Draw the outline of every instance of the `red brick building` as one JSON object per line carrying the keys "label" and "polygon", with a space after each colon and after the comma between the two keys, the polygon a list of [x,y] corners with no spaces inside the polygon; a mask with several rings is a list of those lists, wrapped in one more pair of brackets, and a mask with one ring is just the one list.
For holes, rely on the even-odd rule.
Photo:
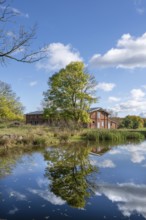
{"label": "red brick building", "polygon": [[[114,128],[112,129],[117,128],[117,124],[116,122],[111,120],[109,117],[110,114],[107,111],[103,109],[98,107],[99,108],[92,108],[88,111],[90,115],[91,122],[89,123],[87,127],[90,128],[105,128],[107,129]],[[44,123],[48,124],[48,121],[43,118],[43,111],[34,111],[36,112],[31,112],[27,114],[26,115],[26,124],[39,125],[46,124]]]}
{"label": "red brick building", "polygon": [[117,128],[117,123],[111,120],[109,117],[110,114],[105,110],[99,107],[95,107],[97,108],[91,108],[89,111],[91,121],[88,125],[89,128],[104,128],[108,129],[113,128],[113,129]]}
{"label": "red brick building", "polygon": [[46,121],[43,117],[43,111],[34,111],[36,112],[31,112],[26,114],[26,124],[38,125],[39,124],[40,125],[46,123]]}

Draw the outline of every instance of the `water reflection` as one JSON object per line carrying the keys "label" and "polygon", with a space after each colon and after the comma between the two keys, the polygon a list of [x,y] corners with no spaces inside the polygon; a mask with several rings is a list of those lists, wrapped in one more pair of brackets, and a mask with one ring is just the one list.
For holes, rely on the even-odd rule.
{"label": "water reflection", "polygon": [[0,219],[14,220],[25,219],[29,220],[52,219],[63,219],[70,218],[78,220],[82,219],[90,219],[92,216],[92,220],[99,219],[134,219],[139,220],[146,219],[146,177],[145,173],[146,169],[146,142],[140,143],[130,143],[126,145],[120,144],[113,147],[111,143],[100,143],[100,145],[92,143],[88,143],[83,146],[75,145],[56,147],[51,147],[45,150],[32,151],[28,152],[21,151],[16,153],[5,152],[0,158]]}
{"label": "water reflection", "polygon": [[10,175],[17,165],[18,163],[19,165],[24,162],[21,160],[24,155],[30,155],[36,152],[44,152],[44,149],[39,147],[25,147],[27,148],[17,149],[19,148],[9,149],[4,149],[0,151],[0,178],[4,178],[5,176]]}
{"label": "water reflection", "polygon": [[[97,167],[91,164],[89,159],[88,156],[91,149],[90,148],[76,147],[71,146],[73,147],[68,146],[70,147],[63,148],[63,150],[57,149],[50,150],[46,152],[45,153],[44,155],[48,165],[45,171],[45,176],[47,176],[51,181],[49,187],[51,191],[52,192],[56,195],[60,197],[64,200],[70,205],[77,208],[84,208],[85,206],[86,199],[90,197],[92,190],[94,186],[93,181],[91,177],[91,173],[93,176],[93,173],[97,172]],[[89,179],[89,175],[90,173],[90,177]]]}
{"label": "water reflection", "polygon": [[104,184],[99,186],[97,191],[94,192],[97,194],[103,195],[105,196],[110,200],[117,203],[118,208],[122,213],[125,217],[129,217],[136,212],[140,214],[145,218],[146,218],[146,185],[140,185],[132,183],[123,183],[119,184],[115,184],[117,185],[111,184]]}
{"label": "water reflection", "polygon": [[17,162],[20,158],[22,155],[22,153],[18,151],[16,152],[18,153],[12,152],[14,153],[7,151],[9,150],[5,151],[2,154],[1,152],[0,159],[0,178],[4,178],[5,176],[10,175],[12,171],[15,167]]}

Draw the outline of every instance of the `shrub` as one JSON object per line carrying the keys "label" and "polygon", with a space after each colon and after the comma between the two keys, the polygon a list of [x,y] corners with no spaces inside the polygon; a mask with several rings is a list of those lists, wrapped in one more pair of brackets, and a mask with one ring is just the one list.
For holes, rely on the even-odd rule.
{"label": "shrub", "polygon": [[46,146],[47,144],[46,139],[42,137],[35,137],[33,140],[32,144],[35,146]]}

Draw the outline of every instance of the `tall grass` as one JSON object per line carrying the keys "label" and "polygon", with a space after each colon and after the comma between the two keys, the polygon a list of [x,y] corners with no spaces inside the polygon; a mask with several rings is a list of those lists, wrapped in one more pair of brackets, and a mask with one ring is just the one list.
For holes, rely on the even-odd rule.
{"label": "tall grass", "polygon": [[129,140],[140,140],[146,138],[146,130],[122,130],[95,129],[73,130],[71,130],[67,128],[61,129],[54,127],[54,128],[46,126],[40,126],[22,125],[18,127],[12,127],[7,124],[6,125],[2,124],[0,124],[0,150],[4,148],[21,147],[25,147],[31,148],[29,147],[43,146],[43,147],[62,143],[66,143],[84,141],[88,140],[97,142],[101,141],[102,142],[106,141],[119,142],[123,142]]}
{"label": "tall grass", "polygon": [[85,135],[86,139],[90,141],[114,141],[131,140],[140,140],[145,138],[143,134],[139,132],[126,131],[122,130],[89,130],[91,131],[87,131],[87,133]]}

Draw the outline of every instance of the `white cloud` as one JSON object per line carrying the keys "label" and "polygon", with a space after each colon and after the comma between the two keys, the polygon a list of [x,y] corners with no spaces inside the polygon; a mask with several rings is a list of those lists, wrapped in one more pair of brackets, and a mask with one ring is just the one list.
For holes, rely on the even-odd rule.
{"label": "white cloud", "polygon": [[37,81],[33,81],[28,84],[32,87],[37,85]]}
{"label": "white cloud", "polygon": [[90,62],[91,67],[112,67],[129,69],[140,68],[146,68],[146,33],[145,33],[141,36],[136,38],[132,36],[129,34],[124,34],[118,41],[115,48],[112,48],[104,54],[103,55],[99,54],[96,54],[91,57]]}
{"label": "white cloud", "polygon": [[59,69],[63,68],[71,62],[74,61],[83,61],[82,56],[81,58],[80,53],[69,44],[65,45],[61,43],[53,43],[51,44],[50,44],[45,48],[47,52],[46,53],[46,59],[41,61],[37,63],[37,68],[39,69],[43,69],[49,72],[56,71],[61,70]]}
{"label": "white cloud", "polygon": [[140,117],[145,118],[146,118],[146,112],[141,112],[139,115]]}
{"label": "white cloud", "polygon": [[16,207],[12,208],[14,209],[9,210],[8,214],[13,215],[20,210]]}
{"label": "white cloud", "polygon": [[146,159],[146,149],[145,142],[144,142],[139,146],[135,145],[131,145],[130,149],[129,147],[128,150],[131,155],[131,161],[134,163],[140,163]]}
{"label": "white cloud", "polygon": [[143,15],[145,13],[145,9],[142,5],[142,1],[140,0],[134,0],[134,3],[136,11],[139,15]]}
{"label": "white cloud", "polygon": [[139,100],[140,99],[144,97],[145,95],[145,93],[140,89],[132,89],[134,90],[130,90],[132,91],[130,92],[133,99]]}
{"label": "white cloud", "polygon": [[145,156],[138,152],[134,152],[136,153],[133,153],[131,160],[133,163],[141,163],[144,159],[145,161]]}
{"label": "white cloud", "polygon": [[111,149],[109,152],[109,154],[116,155],[121,153],[121,151],[116,149]]}
{"label": "white cloud", "polygon": [[9,10],[11,10],[13,14],[14,13],[16,15],[23,16],[21,17],[29,18],[29,14],[28,13],[24,13],[19,10],[18,9],[13,7],[9,7]]}
{"label": "white cloud", "polygon": [[61,205],[65,204],[65,201],[61,199],[63,198],[57,196],[52,192],[50,192],[49,187],[48,187],[50,183],[50,181],[48,179],[38,178],[36,181],[38,185],[41,189],[35,189],[29,188],[28,191],[32,193],[37,195],[38,196],[51,203],[52,204],[57,205]]}
{"label": "white cloud", "polygon": [[19,10],[19,9],[12,7],[4,6],[0,6],[1,11],[2,10],[6,10],[7,13],[11,13],[13,15],[21,16],[27,18],[29,18],[29,14],[28,13],[24,13]]}
{"label": "white cloud", "polygon": [[146,111],[146,100],[132,100],[128,99],[127,101],[123,102],[119,103],[121,104],[116,104],[115,106],[111,108],[113,111],[118,112],[127,113],[131,115],[132,114],[136,114],[136,115],[140,113],[141,112]]}
{"label": "white cloud", "polygon": [[121,100],[120,98],[112,96],[111,95],[108,99],[109,102],[117,102]]}
{"label": "white cloud", "polygon": [[143,15],[145,13],[145,9],[143,8],[137,8],[136,10],[138,14]]}
{"label": "white cloud", "polygon": [[99,84],[95,87],[98,89],[102,89],[101,90],[105,91],[109,92],[107,91],[112,91],[113,89],[116,85],[114,83],[110,83],[102,82],[101,83],[97,83]]}
{"label": "white cloud", "polygon": [[106,160],[100,161],[96,160],[96,156],[95,159],[93,155],[89,156],[91,157],[91,161],[90,162],[93,166],[97,166],[101,168],[115,168],[116,166],[113,162],[113,161],[108,159]]}
{"label": "white cloud", "polygon": [[37,181],[37,183],[40,188],[45,187],[47,187],[50,183],[51,182],[47,179],[43,178],[38,178]]}
{"label": "white cloud", "polygon": [[111,109],[116,112],[120,112],[125,113],[123,112],[130,114],[135,114],[137,115],[141,113],[141,112],[145,112],[146,110],[146,102],[145,93],[140,89],[132,89],[130,92],[129,98],[127,95],[127,100],[119,103],[112,107]]}
{"label": "white cloud", "polygon": [[47,190],[32,189],[31,188],[27,190],[32,193],[37,195],[38,196],[51,203],[52,204],[57,205],[61,205],[65,204],[65,201],[63,200],[59,197],[58,197],[53,193]]}
{"label": "white cloud", "polygon": [[10,190],[8,190],[9,196],[10,197],[14,197],[17,199],[15,200],[22,201],[27,200],[27,199],[26,195],[23,194],[13,190],[8,189]]}
{"label": "white cloud", "polygon": [[98,195],[102,194],[106,196],[107,198],[113,202],[116,202],[119,210],[121,211],[124,216],[126,216],[130,217],[133,213],[137,212],[137,214],[141,214],[145,219],[146,217],[146,208],[145,210],[146,202],[146,185],[138,185],[131,183],[124,183],[122,184],[113,185],[111,184],[98,185],[98,189],[95,193]]}
{"label": "white cloud", "polygon": [[98,163],[98,166],[102,168],[114,168],[117,166],[112,162],[114,161],[112,161],[108,159],[109,160],[105,160],[103,161]]}
{"label": "white cloud", "polygon": [[[98,197],[103,195],[107,197],[112,202],[116,204],[119,210],[124,216],[128,216],[129,218],[132,214],[136,214],[141,215],[145,218],[146,218],[146,207],[145,209],[146,203],[146,185],[144,184],[135,184],[130,182],[128,183],[119,183],[115,184],[105,183],[97,184],[97,190],[96,188],[95,193]],[[117,149],[113,149],[110,153],[111,154],[118,154],[121,152],[129,156],[127,158],[131,158],[131,162],[134,163],[138,163],[139,165],[140,166],[145,167],[146,165],[144,159],[145,161],[146,153],[146,142],[142,142],[142,143],[138,145],[136,144],[131,144],[128,146],[122,146]]]}
{"label": "white cloud", "polygon": [[14,32],[12,31],[8,31],[7,34],[7,36],[15,38],[16,36]]}
{"label": "white cloud", "polygon": [[128,146],[122,146],[117,148],[119,149],[113,149],[108,153],[111,155],[115,155],[123,153],[127,155],[128,155],[129,160],[133,163],[135,164],[139,164],[140,166],[144,166],[144,165],[146,161],[146,142],[143,142],[137,145],[138,144],[131,144],[127,147]]}

